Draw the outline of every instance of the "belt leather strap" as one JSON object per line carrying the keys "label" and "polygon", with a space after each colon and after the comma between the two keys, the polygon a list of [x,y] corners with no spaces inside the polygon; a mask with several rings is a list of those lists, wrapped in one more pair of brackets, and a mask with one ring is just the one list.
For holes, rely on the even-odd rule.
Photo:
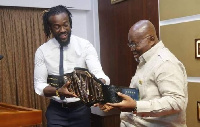
{"label": "belt leather strap", "polygon": [[85,104],[81,101],[73,102],[68,103],[62,102],[62,103],[55,101],[51,99],[50,102],[51,103],[56,105],[57,106],[64,108],[76,108],[84,105]]}
{"label": "belt leather strap", "polygon": [[74,92],[83,102],[85,104],[89,106],[93,105],[94,103],[98,103],[98,102],[102,103],[106,103],[108,102],[113,103],[117,103],[122,101],[122,100],[117,94],[117,92],[120,92],[129,96],[136,100],[139,100],[139,91],[138,89],[125,87],[112,85],[106,85],[104,84],[85,68],[75,68],[73,72],[65,74],[63,77],[54,75],[49,75],[47,81],[51,86],[59,88],[59,80],[60,78],[64,79],[65,82],[69,80],[71,81],[70,86],[69,84],[68,89],[70,92]]}

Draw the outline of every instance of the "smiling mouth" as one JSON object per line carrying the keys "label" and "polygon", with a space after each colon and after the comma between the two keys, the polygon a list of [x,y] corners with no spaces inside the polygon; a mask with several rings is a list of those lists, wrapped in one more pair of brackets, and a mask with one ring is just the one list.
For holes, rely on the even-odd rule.
{"label": "smiling mouth", "polygon": [[139,56],[137,55],[132,56],[135,58],[139,58]]}
{"label": "smiling mouth", "polygon": [[133,53],[134,58],[138,57],[139,56],[138,53],[134,52]]}
{"label": "smiling mouth", "polygon": [[68,38],[68,34],[66,33],[64,34],[62,34],[58,37],[60,37],[60,39],[64,40]]}

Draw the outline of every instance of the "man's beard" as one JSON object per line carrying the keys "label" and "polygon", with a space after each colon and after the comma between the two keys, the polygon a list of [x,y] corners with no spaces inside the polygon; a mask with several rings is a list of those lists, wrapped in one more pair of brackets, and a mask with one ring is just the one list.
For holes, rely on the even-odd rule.
{"label": "man's beard", "polygon": [[[71,31],[68,33],[68,37],[66,41],[61,40],[59,36],[60,36],[60,34],[56,36],[55,37],[55,38],[59,43],[61,46],[66,46],[70,43]],[[62,34],[63,34],[63,33],[62,32]]]}

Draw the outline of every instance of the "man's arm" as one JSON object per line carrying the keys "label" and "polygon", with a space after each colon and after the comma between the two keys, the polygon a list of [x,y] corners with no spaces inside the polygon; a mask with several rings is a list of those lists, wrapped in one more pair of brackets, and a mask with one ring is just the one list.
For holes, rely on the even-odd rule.
{"label": "man's arm", "polygon": [[99,60],[97,53],[95,49],[91,43],[87,43],[86,50],[86,58],[85,58],[87,66],[90,72],[95,75],[98,79],[100,79],[108,85],[110,84],[110,80],[108,76],[107,77],[102,69],[102,67]]}
{"label": "man's arm", "polygon": [[123,102],[117,103],[112,104],[108,103],[108,105],[115,107],[122,111],[131,111],[137,107],[137,110],[136,114],[140,116],[151,117],[157,117],[176,113],[186,109],[187,101],[187,87],[185,81],[185,76],[183,71],[177,66],[171,63],[165,63],[161,68],[157,68],[156,76],[156,80],[159,92],[160,92],[161,96],[161,98],[155,98],[150,100],[144,101],[146,100],[137,101],[133,100],[129,97],[125,95],[121,94],[117,94],[123,98]]}
{"label": "man's arm", "polygon": [[34,84],[35,92],[39,95],[44,96],[44,94],[43,89],[48,86],[50,86],[47,83],[47,75],[48,77],[47,67],[46,67],[43,54],[40,48],[38,48],[35,54],[35,59],[34,63],[35,61],[34,65],[35,63],[34,68]]}
{"label": "man's arm", "polygon": [[[172,61],[167,61],[162,64],[162,65],[157,68],[156,67],[155,78],[155,82],[158,88],[158,90],[160,94],[160,98],[151,98],[153,99],[147,101],[143,100],[137,102],[137,115],[144,116],[148,116],[157,117],[172,114],[174,114],[181,111],[185,111],[186,106],[188,97],[187,96],[187,88],[186,73],[181,69],[180,65],[170,62]],[[147,95],[148,97],[148,92]]]}
{"label": "man's arm", "polygon": [[47,84],[47,80],[48,74],[47,68],[45,64],[44,57],[42,51],[39,49],[38,49],[35,54],[35,60],[34,77],[34,86],[36,93],[42,96],[48,97],[55,96],[62,96],[69,97],[74,96],[72,97],[77,97],[76,95],[68,91],[67,87],[69,84],[69,82],[68,82],[60,88],[59,89],[55,89],[57,88],[50,86],[51,85]]}

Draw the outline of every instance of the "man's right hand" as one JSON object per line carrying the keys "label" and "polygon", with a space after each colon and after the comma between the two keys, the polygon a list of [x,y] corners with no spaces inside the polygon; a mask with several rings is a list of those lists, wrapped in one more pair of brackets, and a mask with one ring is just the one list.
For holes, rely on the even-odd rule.
{"label": "man's right hand", "polygon": [[69,83],[71,82],[67,81],[66,84],[64,84],[60,89],[59,87],[58,92],[60,96],[64,96],[68,98],[71,97],[76,97],[78,96],[74,93],[69,91],[67,87],[71,84]]}
{"label": "man's right hand", "polygon": [[136,101],[131,98],[130,96],[123,94],[119,92],[117,94],[123,99],[122,102],[116,103],[105,103],[108,105],[118,109],[121,111],[125,112],[129,112],[133,111],[134,108],[136,108]]}

